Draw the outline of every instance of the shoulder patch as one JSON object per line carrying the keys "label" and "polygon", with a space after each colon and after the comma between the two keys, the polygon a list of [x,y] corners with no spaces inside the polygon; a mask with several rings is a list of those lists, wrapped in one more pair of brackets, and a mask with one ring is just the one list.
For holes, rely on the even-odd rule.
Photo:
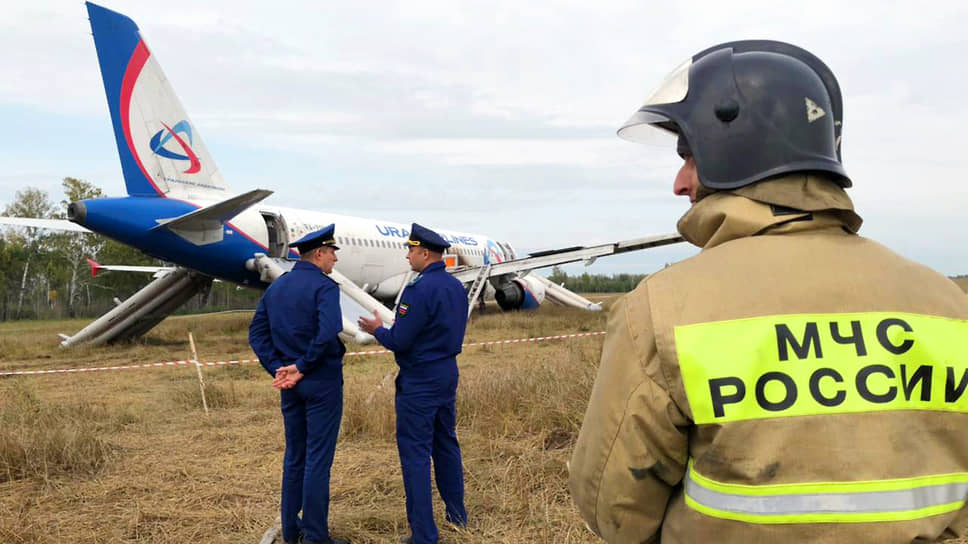
{"label": "shoulder patch", "polygon": [[397,312],[399,316],[406,316],[409,311],[409,304],[405,303],[401,303],[398,308]]}

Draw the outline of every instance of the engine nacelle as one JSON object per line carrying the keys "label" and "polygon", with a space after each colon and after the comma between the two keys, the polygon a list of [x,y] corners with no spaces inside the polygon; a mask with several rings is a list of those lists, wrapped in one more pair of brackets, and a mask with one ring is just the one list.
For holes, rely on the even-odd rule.
{"label": "engine nacelle", "polygon": [[392,302],[403,287],[408,277],[408,273],[404,273],[398,274],[385,279],[378,284],[375,288],[371,286],[369,290],[370,295],[380,300],[388,300]]}
{"label": "engine nacelle", "polygon": [[495,298],[501,309],[505,311],[514,310],[528,310],[538,308],[545,298],[545,285],[528,275],[523,278],[517,278],[495,287]]}

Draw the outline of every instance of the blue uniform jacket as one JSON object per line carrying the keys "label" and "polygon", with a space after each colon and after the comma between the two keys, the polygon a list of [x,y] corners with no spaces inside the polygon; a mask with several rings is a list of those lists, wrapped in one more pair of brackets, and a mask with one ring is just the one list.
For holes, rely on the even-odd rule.
{"label": "blue uniform jacket", "polygon": [[294,364],[305,376],[322,377],[340,375],[345,348],[337,334],[342,331],[342,316],[340,306],[338,285],[313,264],[305,261],[297,261],[291,270],[274,281],[268,288],[260,301],[249,331],[249,342],[264,368],[273,376],[279,367]]}
{"label": "blue uniform jacket", "polygon": [[433,371],[434,363],[452,360],[461,352],[466,325],[468,307],[467,294],[461,282],[447,273],[443,261],[431,264],[408,284],[401,297],[393,325],[389,330],[382,326],[376,330],[374,335],[381,344],[393,352],[402,374],[418,375]]}

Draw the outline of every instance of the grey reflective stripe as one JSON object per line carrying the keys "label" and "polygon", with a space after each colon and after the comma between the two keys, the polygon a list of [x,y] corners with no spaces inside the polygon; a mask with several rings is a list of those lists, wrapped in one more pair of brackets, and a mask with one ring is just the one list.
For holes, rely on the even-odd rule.
{"label": "grey reflective stripe", "polygon": [[693,479],[691,471],[687,471],[685,482],[685,494],[703,506],[729,513],[761,515],[788,515],[838,513],[847,514],[881,513],[909,511],[963,501],[968,497],[968,482],[931,485],[902,490],[840,493],[790,494],[782,495],[756,496],[725,493],[704,487]]}

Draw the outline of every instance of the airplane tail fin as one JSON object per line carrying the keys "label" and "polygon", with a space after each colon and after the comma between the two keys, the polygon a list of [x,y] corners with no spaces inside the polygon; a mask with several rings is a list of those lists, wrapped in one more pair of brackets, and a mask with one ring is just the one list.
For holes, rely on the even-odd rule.
{"label": "airplane tail fin", "polygon": [[231,194],[195,127],[190,121],[159,64],[148,48],[136,24],[128,17],[94,4],[86,2],[88,12],[128,194],[132,196],[156,196],[195,200],[223,200]]}

